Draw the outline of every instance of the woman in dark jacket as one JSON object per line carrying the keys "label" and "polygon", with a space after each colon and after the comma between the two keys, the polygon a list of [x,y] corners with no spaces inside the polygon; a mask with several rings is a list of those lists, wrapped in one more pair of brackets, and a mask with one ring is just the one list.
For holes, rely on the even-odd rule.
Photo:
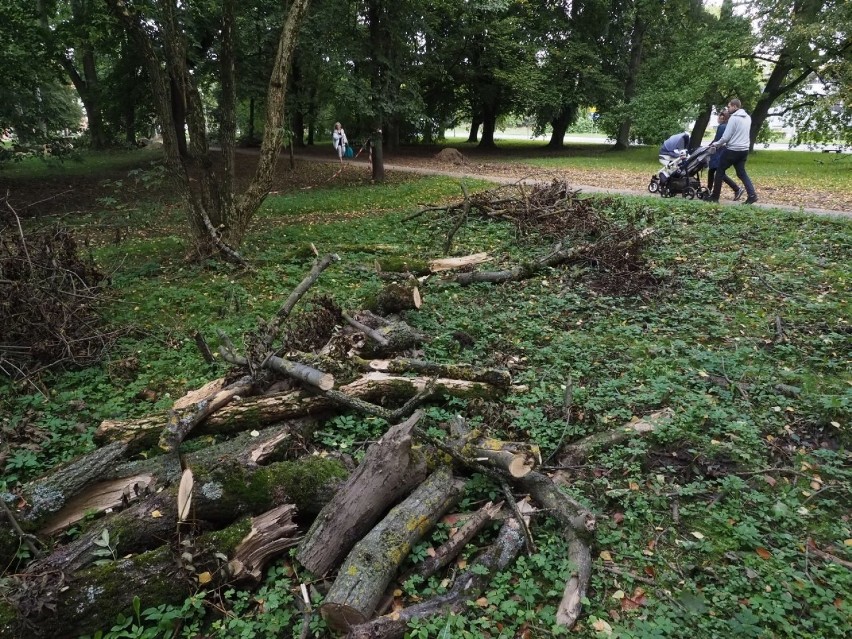
{"label": "woman in dark jacket", "polygon": [[[719,168],[722,155],[724,150],[720,149],[710,156],[708,167],[708,188],[712,191],[717,170]],[[728,114],[727,110],[722,110],[718,115],[718,124],[713,142],[718,141],[722,136],[725,130],[728,119]],[[723,180],[734,192],[734,201],[739,200],[745,192],[744,188],[737,185],[735,181],[724,173]]]}

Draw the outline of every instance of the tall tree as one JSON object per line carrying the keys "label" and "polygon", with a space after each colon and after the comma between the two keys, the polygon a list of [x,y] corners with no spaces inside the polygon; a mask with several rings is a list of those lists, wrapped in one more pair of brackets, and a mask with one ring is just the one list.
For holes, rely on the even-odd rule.
{"label": "tall tree", "polygon": [[[198,256],[216,255],[239,262],[245,261],[237,251],[256,212],[270,190],[277,160],[285,135],[284,105],[290,62],[296,42],[297,30],[307,9],[308,0],[293,0],[281,33],[267,93],[267,111],[263,140],[256,172],[245,191],[237,195],[234,184],[236,115],[235,78],[236,0],[223,0],[220,6],[220,43],[216,58],[222,92],[219,127],[224,167],[221,175],[216,172],[208,143],[207,120],[197,80],[189,67],[187,28],[190,6],[176,0],[152,0],[147,7],[150,11],[142,15],[140,3],[123,0],[108,0],[112,9],[124,25],[143,54],[158,116],[162,127],[166,165],[182,193]],[[185,108],[190,140],[186,155],[182,155],[175,129],[175,101]]]}
{"label": "tall tree", "polygon": [[825,76],[831,79],[848,59],[852,45],[852,25],[848,0],[760,0],[748,6],[748,14],[755,24],[761,40],[754,56],[765,65],[767,72],[764,87],[752,110],[751,140],[753,145],[766,119],[772,115],[779,115],[812,105],[813,100],[805,99],[800,103],[792,99],[781,112],[772,112],[773,106],[788,97],[792,96],[812,80]]}

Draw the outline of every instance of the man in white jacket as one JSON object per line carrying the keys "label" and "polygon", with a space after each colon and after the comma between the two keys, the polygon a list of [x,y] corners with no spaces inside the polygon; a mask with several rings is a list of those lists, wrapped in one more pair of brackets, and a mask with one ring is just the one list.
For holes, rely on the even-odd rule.
{"label": "man in white jacket", "polygon": [[[716,174],[712,193],[708,201],[718,202],[726,170],[733,165],[746,190],[747,196],[744,204],[754,204],[758,199],[754,186],[745,170],[745,164],[750,150],[750,137],[751,119],[747,112],[742,108],[741,101],[737,98],[730,100],[728,107],[729,118],[726,129],[722,137],[712,144],[722,156]],[[718,147],[725,147],[723,151]]]}

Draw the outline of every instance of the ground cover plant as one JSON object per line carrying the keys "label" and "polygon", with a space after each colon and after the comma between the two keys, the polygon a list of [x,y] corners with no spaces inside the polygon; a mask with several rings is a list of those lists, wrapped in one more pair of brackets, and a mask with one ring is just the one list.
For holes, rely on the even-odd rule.
{"label": "ground cover plant", "polygon": [[[852,546],[849,450],[852,391],[848,292],[852,243],[849,221],[655,199],[592,198],[597,211],[613,221],[655,229],[643,253],[646,284],[626,295],[599,286],[604,265],[591,261],[551,269],[519,282],[463,286],[430,278],[421,285],[424,307],[405,316],[409,323],[432,338],[422,346],[424,359],[508,368],[520,389],[500,403],[458,400],[426,407],[426,427],[432,430],[456,413],[508,440],[529,440],[540,445],[545,459],[570,442],[619,427],[661,409],[671,410],[671,421],[651,435],[597,450],[581,463],[548,470],[566,475],[568,492],[599,514],[591,585],[576,632],[585,637],[843,637],[849,634]],[[386,187],[328,180],[332,171],[317,166],[311,183],[270,198],[245,246],[254,270],[185,262],[178,207],[138,202],[133,211],[101,210],[63,219],[111,280],[112,292],[99,309],[110,328],[126,331],[103,365],[41,378],[38,392],[27,382],[2,381],[3,491],[10,491],[59,462],[91,448],[94,428],[102,419],[144,416],[221,373],[222,363],[205,364],[195,344],[196,332],[213,342],[217,328],[237,336],[255,328],[256,317],[269,317],[315,259],[309,245],[342,257],[316,284],[315,293],[332,297],[342,308],[356,307],[380,288],[376,259],[438,257],[455,222],[449,215],[409,217],[422,203],[448,203],[462,197],[458,182],[449,178],[404,179],[397,176]],[[310,581],[286,553],[267,574],[259,590],[207,590],[201,583],[181,607],[140,600],[100,634],[111,637],[279,636],[302,631],[300,582]],[[417,622],[408,630],[413,637],[543,637],[564,634],[553,618],[569,567],[565,543],[555,526],[538,516],[532,527],[537,552],[519,557],[461,614]],[[550,246],[550,239],[506,221],[471,216],[453,235],[454,254],[487,252],[497,268],[540,257]],[[387,426],[382,420],[353,413],[340,416],[319,428],[311,445],[328,454],[352,454],[357,460]],[[412,577],[398,585],[398,606],[447,591],[453,574],[421,580]],[[499,495],[487,478],[479,477],[461,504],[466,510]],[[413,549],[405,569],[423,561],[448,533],[449,523]],[[477,538],[453,566],[459,572],[487,540]],[[7,573],[18,570],[30,550],[22,544]],[[309,626],[316,637],[329,633],[315,616]],[[320,584],[312,584],[313,606],[321,602]],[[470,192],[483,191],[485,184],[467,182]]]}

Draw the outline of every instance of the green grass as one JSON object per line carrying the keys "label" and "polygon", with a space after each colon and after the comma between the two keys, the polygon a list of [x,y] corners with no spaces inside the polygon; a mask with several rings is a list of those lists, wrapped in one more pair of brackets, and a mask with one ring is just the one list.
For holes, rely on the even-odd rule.
{"label": "green grass", "polygon": [[0,178],[13,179],[35,179],[48,177],[97,176],[104,171],[112,171],[130,168],[161,159],[163,151],[152,149],[140,149],[138,150],[125,150],[106,152],[100,151],[96,152],[87,150],[74,151],[70,156],[62,160],[51,158],[28,158],[19,162],[10,162],[0,165]]}
{"label": "green grass", "polygon": [[[512,362],[514,382],[526,387],[496,407],[456,402],[428,407],[425,427],[435,427],[458,411],[507,439],[535,441],[547,458],[561,439],[572,441],[667,406],[675,413],[671,423],[653,436],[594,454],[586,467],[572,470],[569,492],[601,514],[595,539],[593,577],[578,635],[595,637],[594,623],[606,622],[619,639],[694,639],[729,636],[763,639],[849,636],[852,575],[848,569],[806,554],[807,539],[849,561],[852,419],[849,335],[852,223],[842,220],[648,198],[616,200],[608,211],[615,221],[638,220],[657,229],[647,250],[648,268],[659,284],[642,296],[605,296],[589,285],[594,267],[555,268],[523,283],[461,287],[431,279],[422,285],[425,306],[407,319],[431,337],[424,350],[425,359],[499,366]],[[112,327],[133,327],[103,366],[46,378],[47,399],[24,383],[0,384],[6,431],[30,424],[49,433],[34,449],[13,449],[3,475],[6,489],[91,446],[91,431],[101,419],[139,416],[170,406],[175,397],[226,371],[202,362],[191,337],[199,330],[212,342],[218,328],[236,339],[271,315],[312,265],[304,246],[313,242],[321,252],[340,251],[342,260],[323,274],[312,292],[330,294],[344,307],[355,308],[382,285],[372,266],[377,251],[399,256],[438,257],[450,221],[435,215],[404,221],[419,204],[458,197],[458,183],[445,177],[379,186],[342,186],[293,192],[269,198],[243,248],[255,270],[242,272],[221,264],[185,265],[180,213],[143,204],[123,221],[132,229],[120,244],[93,244],[95,258],[112,276],[113,291],[101,308]],[[470,606],[463,615],[419,623],[412,630],[413,637],[496,637],[495,623],[507,638],[529,629],[532,637],[559,635],[552,618],[569,570],[566,543],[542,514],[533,524],[538,553],[522,558],[492,581],[483,606]],[[276,564],[259,597],[268,603],[262,615],[252,594],[231,589],[221,599],[235,613],[207,628],[206,636],[281,636],[299,628],[290,593],[299,586],[285,559]],[[499,268],[540,254],[548,248],[531,240],[519,241],[508,223],[473,219],[456,235],[456,254],[489,251]],[[381,435],[382,422],[347,414],[325,424],[316,443],[345,451]],[[212,619],[196,596],[184,606],[184,635],[201,634]],[[496,488],[480,477],[472,482],[464,503],[468,507],[496,495]],[[107,213],[76,219],[76,232],[97,236]],[[441,577],[402,588],[423,598],[442,592]],[[571,379],[574,418],[566,424],[562,405]],[[452,335],[462,330],[474,339],[472,348],[462,349]],[[148,627],[172,611],[149,608]],[[607,572],[601,553],[606,552],[621,575]],[[802,389],[792,398],[778,390],[778,383]],[[642,603],[636,610],[622,607],[626,596]],[[776,317],[786,329],[786,340],[777,340]],[[707,380],[742,382],[744,391]],[[426,545],[414,549],[413,557],[425,556]],[[316,636],[328,636],[316,620]],[[143,611],[159,602],[141,602]]]}

